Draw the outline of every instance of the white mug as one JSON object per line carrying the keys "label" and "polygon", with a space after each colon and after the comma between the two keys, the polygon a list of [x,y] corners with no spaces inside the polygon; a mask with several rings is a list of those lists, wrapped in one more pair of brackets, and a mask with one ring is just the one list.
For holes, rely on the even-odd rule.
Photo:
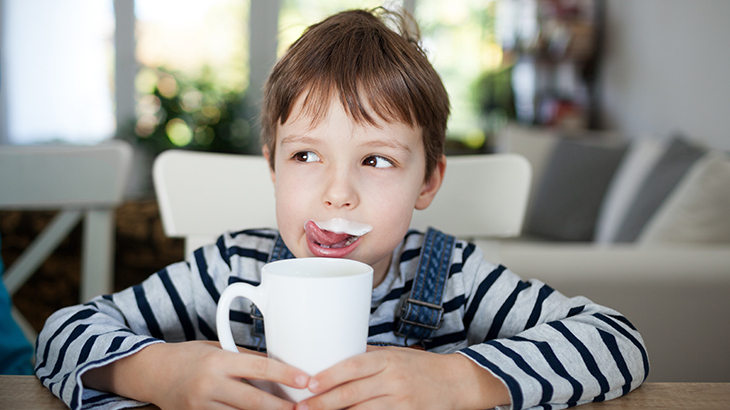
{"label": "white mug", "polygon": [[[310,375],[314,375],[345,359],[366,352],[373,279],[373,269],[368,265],[354,260],[327,258],[298,258],[277,261],[265,265],[262,269],[260,285],[254,286],[244,283],[235,283],[228,286],[219,299],[216,316],[217,333],[222,347],[228,351],[238,352],[232,336],[229,319],[230,304],[234,298],[243,297],[253,302],[263,314],[268,357],[284,362],[302,370]],[[296,403],[314,395],[307,389],[297,389],[279,384],[273,393]],[[252,383],[258,386],[264,386],[259,383]]]}

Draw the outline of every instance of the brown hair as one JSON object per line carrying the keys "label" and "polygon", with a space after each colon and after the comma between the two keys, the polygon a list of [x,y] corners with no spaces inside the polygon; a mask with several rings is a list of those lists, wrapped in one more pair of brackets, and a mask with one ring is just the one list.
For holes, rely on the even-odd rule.
{"label": "brown hair", "polygon": [[[325,118],[332,97],[338,96],[345,110],[357,123],[375,125],[377,119],[369,115],[368,108],[386,122],[401,122],[412,127],[419,126],[422,130],[426,156],[426,178],[428,179],[444,151],[446,126],[449,113],[449,99],[441,80],[418,43],[419,33],[415,23],[403,15],[396,14],[381,8],[370,10],[353,10],[341,12],[309,27],[278,62],[273,69],[265,85],[262,112],[262,142],[270,151],[270,165],[273,170],[277,125],[286,122],[298,97],[306,92],[303,108],[316,124],[316,118]],[[398,32],[388,27],[390,22],[398,26]]]}

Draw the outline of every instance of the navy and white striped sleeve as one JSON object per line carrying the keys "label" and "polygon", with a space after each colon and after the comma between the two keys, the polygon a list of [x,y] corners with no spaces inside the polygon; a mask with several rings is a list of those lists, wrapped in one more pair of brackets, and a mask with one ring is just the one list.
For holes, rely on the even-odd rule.
{"label": "navy and white striped sleeve", "polygon": [[485,261],[479,248],[464,263],[463,270],[467,295],[463,319],[469,346],[460,352],[502,380],[509,389],[512,404],[511,408],[518,409],[536,407],[558,409],[593,401],[604,401],[624,395],[641,385],[648,375],[649,363],[643,339],[629,321],[616,311],[593,303],[585,297],[568,298],[538,280],[524,281],[503,266],[496,266]]}
{"label": "navy and white striped sleeve", "polygon": [[111,295],[100,296],[87,303],[59,310],[48,319],[38,338],[36,352],[36,374],[40,381],[72,409],[109,409],[139,407],[141,403],[111,394],[83,387],[81,376],[88,370],[100,367],[135,353],[152,343],[216,339],[214,318],[217,296],[227,285],[231,272],[228,253],[230,236],[223,236],[217,244],[196,250],[190,263],[182,262],[171,265],[156,273],[140,284]]}

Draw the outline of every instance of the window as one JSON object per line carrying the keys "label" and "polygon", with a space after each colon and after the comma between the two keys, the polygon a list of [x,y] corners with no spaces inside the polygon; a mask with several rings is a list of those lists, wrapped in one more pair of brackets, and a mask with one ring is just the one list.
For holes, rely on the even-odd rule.
{"label": "window", "polygon": [[137,42],[136,57],[141,66],[134,82],[138,97],[134,130],[123,130],[120,134],[134,138],[153,153],[176,147],[218,151],[248,151],[258,140],[252,137],[250,122],[242,117],[243,98],[248,87],[249,64],[248,39],[249,3],[241,0],[219,0],[202,2],[193,0],[136,0],[135,7]]}
{"label": "window", "polygon": [[472,148],[479,148],[484,144],[486,136],[476,93],[478,81],[483,74],[498,69],[502,63],[502,50],[495,35],[495,1],[486,0],[454,0],[446,2],[437,0],[418,0],[416,4],[415,17],[419,24],[425,50],[435,68],[441,76],[450,98],[452,108],[448,132],[449,138],[458,140]]}
{"label": "window", "polygon": [[[269,13],[273,16],[251,16],[251,0],[134,0],[137,72],[135,81],[136,99],[135,118],[114,119],[114,11],[112,0],[67,0],[61,4],[52,0],[3,0],[3,80],[9,142],[18,144],[60,140],[78,143],[93,143],[111,137],[119,127],[120,134],[154,145],[152,152],[182,146],[205,150],[258,152],[255,125],[255,110],[258,90],[271,61],[249,61],[249,21],[270,25],[278,12],[278,56],[309,26],[335,12],[351,8],[372,8],[382,5],[390,9],[411,8],[421,30],[423,46],[430,60],[443,79],[453,107],[447,136],[475,149],[483,146],[491,125],[484,119],[483,79],[502,67],[502,51],[495,33],[496,0],[388,0],[278,0],[281,7],[257,8],[257,14]],[[120,95],[120,107],[130,107],[123,116],[131,116],[132,98]],[[257,73],[253,80],[251,64]],[[250,93],[249,81],[255,82]],[[263,59],[255,53],[253,59]]]}
{"label": "window", "polygon": [[95,143],[113,135],[116,127],[113,108],[113,54],[114,18],[112,0],[69,0],[62,2],[51,0],[4,0],[2,28],[3,71],[1,80],[4,90],[7,124],[7,140],[13,144],[31,144],[58,140],[76,143]]}
{"label": "window", "polygon": [[142,66],[155,68],[160,67],[177,72],[188,78],[199,78],[203,76],[209,76],[212,85],[223,92],[244,92],[248,84],[248,55],[247,42],[248,2],[239,0],[217,0],[213,1],[181,0],[135,0],[135,9],[137,44],[136,51],[137,59]]}

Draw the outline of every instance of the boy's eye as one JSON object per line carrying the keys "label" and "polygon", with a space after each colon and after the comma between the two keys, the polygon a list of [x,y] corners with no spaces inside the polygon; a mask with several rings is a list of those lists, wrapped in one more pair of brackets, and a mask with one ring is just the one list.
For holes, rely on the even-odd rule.
{"label": "boy's eye", "polygon": [[370,166],[377,168],[383,168],[392,167],[393,163],[389,160],[383,157],[374,155],[368,157],[363,161],[363,165]]}
{"label": "boy's eye", "polygon": [[316,162],[320,160],[320,159],[316,153],[309,151],[301,151],[303,152],[298,152],[293,155],[293,159],[299,162]]}

